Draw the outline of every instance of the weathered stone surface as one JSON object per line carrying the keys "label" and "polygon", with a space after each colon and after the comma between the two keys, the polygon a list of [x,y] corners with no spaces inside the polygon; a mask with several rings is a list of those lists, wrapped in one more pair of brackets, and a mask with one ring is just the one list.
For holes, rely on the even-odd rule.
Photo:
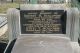
{"label": "weathered stone surface", "polygon": [[37,37],[39,36],[35,37],[37,36],[33,37],[35,36],[31,37],[31,36],[26,37],[26,36],[22,38],[22,35],[21,38],[19,36],[13,48],[12,53],[24,53],[22,52],[27,53],[73,53],[73,52],[72,48],[70,44],[70,40],[68,38],[64,37],[53,36],[49,37],[50,36],[44,37]]}

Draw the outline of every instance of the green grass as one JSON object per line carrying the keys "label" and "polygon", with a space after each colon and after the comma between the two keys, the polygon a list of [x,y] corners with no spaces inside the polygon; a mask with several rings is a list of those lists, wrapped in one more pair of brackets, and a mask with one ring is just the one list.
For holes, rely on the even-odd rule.
{"label": "green grass", "polygon": [[19,4],[15,3],[8,3],[0,5],[0,13],[6,13],[9,8],[18,8],[19,6]]}

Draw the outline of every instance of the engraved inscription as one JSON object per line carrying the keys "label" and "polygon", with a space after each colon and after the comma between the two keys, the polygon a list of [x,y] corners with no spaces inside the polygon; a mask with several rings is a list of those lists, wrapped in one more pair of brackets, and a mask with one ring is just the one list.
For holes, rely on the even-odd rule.
{"label": "engraved inscription", "polygon": [[[21,27],[21,33],[24,34],[62,34],[63,33],[62,28],[63,30],[62,26],[63,28],[62,22],[63,22],[62,18],[65,18],[66,20],[66,16],[67,15],[63,16],[64,12],[64,10],[30,10],[32,11],[29,10],[27,11],[20,11],[20,15],[21,15],[20,19]],[[65,23],[66,25],[66,21],[64,21]]]}

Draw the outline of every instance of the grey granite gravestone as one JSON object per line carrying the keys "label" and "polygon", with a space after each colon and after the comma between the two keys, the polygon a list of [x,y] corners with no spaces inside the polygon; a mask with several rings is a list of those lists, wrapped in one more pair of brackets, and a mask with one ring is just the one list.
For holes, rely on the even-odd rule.
{"label": "grey granite gravestone", "polygon": [[[25,35],[30,34],[28,35],[33,34],[34,35],[42,33],[40,34],[46,34],[46,32],[48,36],[49,34],[52,35],[56,34],[56,33],[59,34],[65,34],[66,36],[71,38],[71,40],[76,41],[78,41],[79,33],[79,12],[77,8],[67,8],[63,7],[63,5],[58,7],[56,4],[56,6],[52,4],[37,4],[31,5],[33,4],[29,4],[25,5],[21,5],[20,7],[20,11],[16,9],[10,9],[7,14],[9,27],[10,31],[9,29],[10,33],[9,32],[10,36],[10,40],[11,38],[12,40],[18,36],[21,35]],[[52,18],[49,19],[48,16],[51,16],[49,17],[54,16],[56,16],[60,18],[58,19],[57,20],[56,18],[52,20]],[[47,19],[46,18],[46,16],[47,14],[44,13],[49,13],[47,12],[52,13],[47,16]],[[63,11],[63,13],[62,18],[60,17],[59,16]],[[55,33],[55,31],[52,31],[54,30],[57,29],[59,30],[59,33],[58,32],[58,31]],[[34,31],[35,29],[34,28],[36,28],[40,30]],[[56,23],[52,24],[50,23],[53,23],[53,20],[54,22],[56,20]],[[32,30],[31,32],[27,31],[28,29],[29,31],[29,27],[31,31]],[[49,22],[45,21],[45,18],[47,20],[49,20],[47,21]],[[32,17],[30,18],[28,20],[28,17]],[[35,23],[35,27],[33,27],[31,26],[34,26]],[[59,14],[55,14],[55,12],[57,13]],[[31,13],[33,14],[35,15],[31,15]],[[35,18],[31,18],[34,17],[35,16]],[[57,22],[58,25],[56,25]],[[51,31],[52,28],[54,29],[52,30]],[[42,32],[41,30],[42,27]],[[63,31],[62,33],[60,32]],[[60,11],[61,13],[59,13]],[[42,13],[44,14],[41,14]],[[36,20],[33,20],[34,19]],[[43,24],[40,24],[41,23]],[[50,25],[52,26],[49,26]],[[33,31],[35,32],[32,32]],[[17,35],[18,34],[20,35]]]}
{"label": "grey granite gravestone", "polygon": [[[12,51],[12,53],[18,53],[18,52],[20,53],[19,51],[21,51],[21,53],[24,51],[24,53],[26,53],[27,52],[26,49],[28,50],[28,52],[33,53],[30,51],[31,48],[34,53],[36,51],[37,52],[39,49],[40,51],[44,52],[44,50],[43,49],[45,49],[47,51],[47,53],[53,52],[52,49],[56,50],[55,52],[57,53],[59,53],[59,51],[60,49],[59,50],[57,50],[58,48],[61,48],[62,45],[64,45],[64,47],[61,49],[62,50],[62,53],[66,52],[66,51],[70,51],[68,53],[73,53],[73,49],[71,49],[72,47],[71,47],[70,41],[67,39],[66,38],[71,38],[71,40],[76,41],[78,40],[78,37],[79,37],[78,29],[79,30],[79,17],[78,17],[78,9],[77,8],[66,8],[61,6],[60,7],[56,7],[55,5],[52,5],[52,4],[34,4],[33,6],[32,4],[27,4],[27,5],[21,5],[20,10],[17,10],[17,9],[10,9],[10,10],[8,10],[8,13],[7,16],[8,16],[8,21],[9,23],[8,24],[9,25],[9,35],[10,35],[10,41],[14,40],[15,38],[17,38],[16,42],[15,42],[14,46],[12,47],[13,49],[11,50]],[[55,42],[53,42],[53,40],[51,41],[51,39],[49,38],[51,36],[52,38],[56,40],[57,37],[58,39],[57,39],[58,41]],[[30,40],[29,43],[27,42],[27,44],[25,44],[27,40]],[[53,43],[55,44],[56,43],[56,45],[57,47],[54,48],[55,45],[53,45]],[[47,47],[45,44],[49,44]],[[66,48],[66,44],[69,48]],[[50,44],[49,44],[49,41],[51,41]],[[37,26],[37,30],[35,30]],[[57,30],[53,30],[57,28]],[[59,40],[63,40],[63,41],[59,41]],[[32,44],[32,45],[28,45],[30,43],[30,44]],[[67,50],[67,49],[71,49],[71,50]],[[53,29],[50,29],[50,28],[53,28]],[[37,39],[34,41],[34,39]],[[26,47],[24,47],[24,44]],[[42,47],[44,45],[45,47]],[[19,49],[16,51],[16,49]],[[56,38],[54,38],[56,36]],[[24,41],[22,39],[24,39]],[[31,40],[33,40],[32,42]],[[39,40],[39,42],[37,40]],[[66,42],[68,40],[68,42]],[[57,44],[56,42],[58,42]],[[35,44],[37,45],[35,46]],[[52,46],[53,48],[51,48]],[[50,50],[48,50],[50,48]],[[65,47],[66,49],[64,49]],[[58,26],[57,26],[58,23]],[[44,44],[41,43],[44,43]],[[57,46],[60,46],[60,47]],[[66,18],[64,19],[64,18]],[[53,22],[53,21],[55,21]],[[48,26],[50,26],[48,27]],[[51,27],[49,28],[49,27]],[[77,35],[75,36],[75,35]],[[37,37],[35,38],[35,37]],[[64,37],[62,38],[62,37]],[[65,37],[67,37],[65,38]],[[31,41],[31,43],[30,42]],[[21,44],[21,43],[23,43]],[[61,44],[59,45],[59,44]],[[47,22],[48,21],[48,22]],[[55,27],[54,27],[55,26]],[[47,29],[47,30],[46,29]],[[30,37],[30,38],[29,37]],[[58,37],[59,37],[59,38]],[[28,38],[29,38],[29,39]],[[36,42],[37,41],[37,42]],[[45,43],[46,42],[46,43]],[[35,47],[34,47],[35,46]],[[29,47],[29,48],[28,48]],[[32,49],[33,48],[33,49]],[[56,48],[57,48],[57,49]],[[29,49],[29,50],[28,49]],[[60,52],[61,52],[61,51]]]}

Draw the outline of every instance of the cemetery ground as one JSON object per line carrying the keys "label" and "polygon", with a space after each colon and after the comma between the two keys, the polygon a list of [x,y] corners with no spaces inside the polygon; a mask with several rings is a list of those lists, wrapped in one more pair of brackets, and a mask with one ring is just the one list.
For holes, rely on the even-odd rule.
{"label": "cemetery ground", "polygon": [[[0,27],[0,52],[0,53],[4,53],[3,52],[8,43],[8,39],[9,39],[8,34],[7,30],[2,36],[1,33],[5,32],[3,30],[2,31]],[[7,10],[10,8],[18,8],[19,6],[19,4],[15,3],[3,3],[5,4],[0,4],[0,14],[6,14]]]}
{"label": "cemetery ground", "polygon": [[18,8],[19,6],[19,4],[17,3],[3,3],[5,4],[0,4],[0,13],[6,13],[9,8]]}
{"label": "cemetery ground", "polygon": [[5,49],[8,43],[9,39],[8,33],[7,28],[8,30],[7,24],[2,27],[0,27],[0,53],[4,53],[3,52]]}
{"label": "cemetery ground", "polygon": [[[5,3],[5,4],[0,4],[0,14],[6,14],[7,11],[9,8],[18,8],[19,7],[19,4],[16,3]],[[7,32],[4,35],[1,36],[0,34],[0,42],[4,42],[4,40],[7,40],[8,37],[7,35]],[[3,32],[3,31],[2,31]],[[0,32],[1,33],[1,32]],[[7,41],[6,42],[7,42]]]}

